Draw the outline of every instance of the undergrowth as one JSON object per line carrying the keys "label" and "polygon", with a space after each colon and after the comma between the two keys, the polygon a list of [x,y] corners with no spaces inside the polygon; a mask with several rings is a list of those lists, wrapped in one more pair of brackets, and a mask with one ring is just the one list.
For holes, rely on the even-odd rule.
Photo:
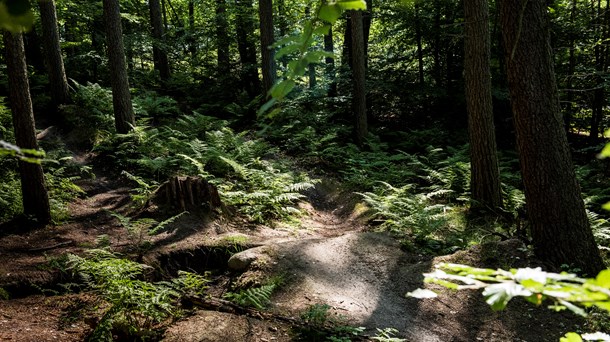
{"label": "undergrowth", "polygon": [[237,133],[228,127],[226,122],[196,113],[181,117],[172,124],[159,127],[138,126],[128,134],[116,135],[95,148],[122,168],[127,176],[138,184],[137,190],[132,199],[142,204],[155,189],[156,184],[174,175],[199,176],[217,186],[223,203],[234,208],[251,222],[265,223],[277,219],[287,219],[301,212],[293,205],[303,197],[301,192],[313,186],[315,182],[305,174],[292,171],[295,167],[279,154],[277,150],[262,140],[251,137],[248,132]]}
{"label": "undergrowth", "polygon": [[155,328],[169,318],[179,316],[181,312],[176,305],[180,297],[185,294],[200,294],[205,291],[208,281],[204,276],[187,272],[180,272],[178,278],[167,281],[153,283],[142,280],[149,267],[129,260],[120,258],[106,249],[88,250],[87,258],[71,254],[67,255],[69,269],[81,282],[84,289],[92,290],[102,299],[105,304],[100,306],[103,311],[101,319],[89,337],[90,341],[113,341],[113,334],[119,333],[144,340],[155,336]]}

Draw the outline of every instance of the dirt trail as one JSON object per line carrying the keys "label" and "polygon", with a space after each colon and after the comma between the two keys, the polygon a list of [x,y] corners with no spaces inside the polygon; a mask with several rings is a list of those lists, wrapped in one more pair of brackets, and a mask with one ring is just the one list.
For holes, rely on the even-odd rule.
{"label": "dirt trail", "polygon": [[[205,221],[192,216],[179,219],[173,232],[162,234],[151,241],[154,247],[148,256],[151,260],[183,251],[187,258],[194,258],[193,251],[237,235],[245,236],[251,245],[265,245],[260,262],[256,262],[240,277],[264,277],[283,273],[287,282],[271,299],[271,312],[296,317],[312,304],[329,304],[333,314],[345,317],[346,324],[366,327],[369,335],[374,334],[375,328],[395,328],[410,341],[557,341],[562,332],[573,330],[573,316],[557,314],[522,303],[512,303],[505,312],[493,313],[476,293],[467,292],[448,294],[434,300],[418,300],[405,298],[405,293],[423,285],[422,273],[430,270],[436,262],[444,261],[480,264],[482,259],[488,258],[489,249],[475,248],[446,257],[432,258],[402,251],[397,241],[387,234],[371,232],[357,216],[361,210],[354,196],[338,193],[334,183],[326,181],[307,194],[311,202],[302,205],[308,214],[303,220],[300,228],[278,226],[273,228],[222,221]],[[106,210],[123,211],[128,203],[128,189],[121,183],[105,177],[82,183],[89,196],[73,203],[70,208],[74,218],[70,223],[25,234],[0,236],[0,255],[6,262],[0,268],[0,287],[11,288],[10,283],[25,286],[23,280],[38,279],[38,284],[27,291],[34,291],[38,285],[56,281],[57,273],[40,267],[66,252],[79,253],[93,246],[98,235],[107,234],[113,247],[130,243],[124,231]],[[0,301],[0,340],[25,341],[82,341],[92,326],[86,317],[78,314],[82,308],[91,305],[89,298],[77,294],[51,297],[36,296]],[[172,325],[165,334],[166,341],[291,341],[290,326],[284,323],[231,314],[200,310]],[[498,244],[490,249],[502,260],[515,256],[515,244]],[[72,243],[32,254],[32,248],[49,246],[63,241]],[[202,261],[192,260],[191,265],[205,266]],[[233,272],[229,277],[236,278],[241,274]]]}

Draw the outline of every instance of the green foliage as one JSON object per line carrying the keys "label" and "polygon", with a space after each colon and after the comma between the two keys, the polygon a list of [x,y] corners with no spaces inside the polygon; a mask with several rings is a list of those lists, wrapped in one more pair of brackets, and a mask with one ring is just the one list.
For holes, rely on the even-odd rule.
{"label": "green foliage", "polygon": [[[67,220],[70,216],[68,208],[68,204],[76,198],[85,193],[75,182],[83,176],[90,176],[90,171],[88,167],[80,166],[74,163],[72,157],[62,157],[57,159],[55,163],[48,163],[45,167],[45,177],[49,192],[49,198],[51,209],[51,215],[53,223],[58,224]],[[64,151],[55,151],[49,156],[60,156]]]}
{"label": "green foliage", "polygon": [[138,184],[133,197],[139,203],[145,203],[157,184],[150,179],[166,178],[176,174],[198,175],[218,187],[222,199],[225,204],[235,207],[251,221],[263,223],[273,219],[286,219],[300,212],[292,205],[304,196],[299,193],[311,187],[315,181],[305,175],[290,171],[292,167],[289,163],[269,160],[277,151],[262,140],[248,138],[248,132],[236,133],[225,125],[228,123],[195,113],[194,115],[181,117],[175,124],[158,128],[138,126],[128,134],[115,136],[114,139],[97,147],[97,151],[113,153],[109,156],[117,164],[134,171],[125,175]]}
{"label": "green foliage", "polygon": [[0,287],[0,300],[8,300],[10,297],[9,293],[3,288]]}
{"label": "green foliage", "polygon": [[142,218],[135,220],[115,212],[110,212],[110,215],[116,218],[123,227],[127,230],[129,238],[134,246],[141,250],[145,250],[149,248],[151,244],[149,236],[158,234],[164,230],[168,225],[172,223],[180,217],[188,212],[185,211],[169,218],[163,221],[159,222],[151,218]]}
{"label": "green foliage", "polygon": [[94,291],[109,305],[98,325],[92,333],[89,339],[97,341],[112,341],[112,329],[119,327],[126,327],[131,335],[140,336],[149,335],[155,324],[179,313],[175,305],[179,297],[186,292],[195,292],[199,293],[205,289],[207,281],[203,276],[181,271],[178,278],[169,282],[149,283],[140,279],[146,270],[146,266],[124,259],[120,259],[114,254],[105,250],[90,250],[86,258],[70,254],[68,258],[69,269],[82,280],[86,287]]}
{"label": "green foliage", "polygon": [[355,327],[343,324],[341,318],[331,315],[330,311],[331,307],[326,304],[313,304],[306,309],[301,315],[301,319],[305,321],[306,327],[299,330],[298,335],[301,340],[314,341],[321,341],[350,342],[352,337],[358,336],[364,331],[364,327]]}
{"label": "green foliage", "polygon": [[16,215],[23,212],[20,183],[18,176],[15,172],[2,172],[2,181],[0,181],[0,223],[10,219]]}
{"label": "green foliage", "polygon": [[[466,265],[442,263],[437,265],[434,272],[424,274],[425,282],[437,284],[453,290],[474,289],[483,289],[482,294],[493,310],[501,310],[505,308],[509,301],[515,297],[522,297],[528,301],[537,305],[542,304],[546,299],[553,302],[548,307],[554,311],[569,310],[581,316],[587,316],[587,308],[596,307],[605,311],[610,311],[610,269],[602,271],[594,278],[585,279],[565,272],[559,274],[541,271],[541,268],[529,268],[511,269],[511,271],[476,268]],[[417,298],[433,298],[437,296],[435,292],[423,289],[418,289],[406,295]],[[579,341],[577,334],[570,333],[561,341]],[[597,340],[606,338],[602,335],[582,335],[586,339]]]}
{"label": "green foliage", "polygon": [[159,122],[167,119],[179,117],[181,112],[176,101],[170,97],[164,96],[160,96],[156,93],[152,91],[146,91],[145,93],[139,94],[133,98],[133,104],[136,117],[141,118],[151,119],[155,122]]}
{"label": "green foliage", "polygon": [[230,292],[226,293],[223,297],[239,305],[244,306],[251,306],[259,310],[264,310],[270,302],[270,298],[273,292],[278,285],[274,283],[269,284],[258,287],[241,290],[237,293]]}
{"label": "green foliage", "polygon": [[2,0],[0,3],[0,29],[4,29],[16,33],[22,32],[31,27],[34,22],[34,16],[28,0]]}
{"label": "green foliage", "polygon": [[394,337],[399,332],[397,329],[393,328],[387,328],[383,329],[377,329],[377,331],[376,336],[372,337],[371,340],[381,342],[406,342],[407,340],[405,339]]}
{"label": "green foliage", "polygon": [[147,182],[142,178],[131,174],[126,171],[122,171],[121,174],[137,184],[137,187],[131,189],[130,192],[132,193],[131,196],[132,201],[139,207],[143,207],[151,198],[154,192],[158,187],[158,183],[154,182],[156,181]]}

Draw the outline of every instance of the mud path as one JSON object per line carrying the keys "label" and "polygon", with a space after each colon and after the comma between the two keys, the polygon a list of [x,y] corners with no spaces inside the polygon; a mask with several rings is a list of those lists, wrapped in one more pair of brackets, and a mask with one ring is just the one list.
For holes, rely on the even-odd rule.
{"label": "mud path", "polygon": [[[360,217],[362,209],[354,195],[339,192],[335,183],[324,182],[308,193],[309,201],[301,206],[308,214],[302,218],[300,227],[280,224],[274,227],[256,226],[223,220],[210,222],[193,216],[178,220],[173,230],[151,239],[153,247],[143,260],[155,263],[162,257],[181,255],[186,264],[175,261],[175,265],[191,269],[196,263],[204,269],[205,263],[195,260],[196,252],[239,236],[244,237],[252,247],[258,246],[261,263],[254,262],[246,271],[226,273],[232,279],[247,277],[253,272],[257,278],[283,274],[287,283],[272,296],[270,311],[295,318],[313,304],[328,304],[333,315],[343,317],[344,324],[365,327],[367,335],[372,336],[377,328],[396,328],[407,341],[556,341],[566,331],[574,330],[574,316],[553,313],[545,308],[534,308],[524,303],[513,302],[506,311],[496,313],[491,311],[476,292],[447,293],[435,300],[418,300],[406,298],[405,293],[423,285],[422,273],[430,271],[437,262],[457,262],[483,265],[490,252],[502,259],[519,258],[514,252],[518,246],[508,243],[476,248],[449,256],[435,258],[402,251],[397,241],[387,234],[371,232]],[[94,246],[99,235],[106,234],[112,245],[120,250],[130,242],[124,229],[108,214],[108,210],[124,213],[129,205],[129,190],[123,182],[101,177],[81,183],[87,193],[86,197],[76,200],[70,207],[73,217],[69,223],[24,234],[11,234],[0,237],[0,256],[4,262],[0,267],[0,287],[14,292],[32,282],[29,287],[10,300],[0,300],[0,341],[82,341],[95,324],[79,313],[84,307],[94,305],[87,294],[73,294],[47,297],[33,294],[41,287],[56,282],[58,273],[44,267],[64,253],[79,253]],[[294,338],[287,324],[233,314],[199,310],[170,326],[165,335],[166,341],[289,341]],[[59,246],[39,252],[31,252],[39,247]]]}

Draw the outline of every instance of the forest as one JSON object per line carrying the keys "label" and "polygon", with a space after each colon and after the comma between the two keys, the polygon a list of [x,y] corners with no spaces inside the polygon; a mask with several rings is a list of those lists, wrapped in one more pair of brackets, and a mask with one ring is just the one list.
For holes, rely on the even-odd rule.
{"label": "forest", "polygon": [[0,0],[0,319],[1,341],[610,341],[610,123],[610,0],[122,0]]}

